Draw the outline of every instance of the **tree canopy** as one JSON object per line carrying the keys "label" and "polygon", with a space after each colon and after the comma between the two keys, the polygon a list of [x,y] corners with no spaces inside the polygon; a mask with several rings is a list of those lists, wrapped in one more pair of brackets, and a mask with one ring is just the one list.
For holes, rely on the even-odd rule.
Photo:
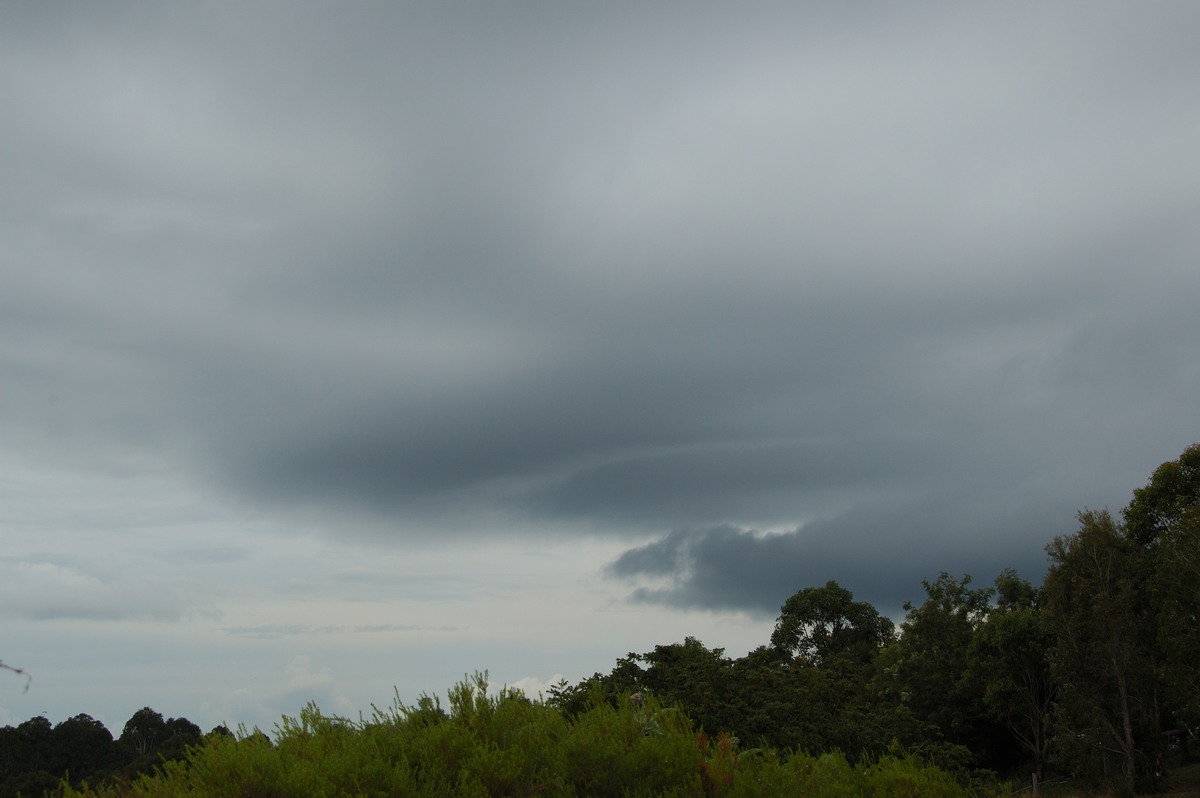
{"label": "tree canopy", "polygon": [[770,642],[775,649],[806,664],[818,667],[829,665],[837,658],[845,657],[855,661],[869,661],[877,651],[894,639],[894,624],[868,603],[855,601],[852,593],[832,580],[821,587],[811,587],[800,590],[784,602]]}

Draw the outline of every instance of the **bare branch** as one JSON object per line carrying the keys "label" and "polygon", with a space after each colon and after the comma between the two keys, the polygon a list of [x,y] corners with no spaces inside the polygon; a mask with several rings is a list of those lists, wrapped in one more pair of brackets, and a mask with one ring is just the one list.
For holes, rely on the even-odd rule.
{"label": "bare branch", "polygon": [[19,675],[25,676],[26,680],[26,684],[23,692],[28,692],[32,680],[32,676],[22,669],[11,666],[0,660],[0,669],[4,669],[9,670]]}

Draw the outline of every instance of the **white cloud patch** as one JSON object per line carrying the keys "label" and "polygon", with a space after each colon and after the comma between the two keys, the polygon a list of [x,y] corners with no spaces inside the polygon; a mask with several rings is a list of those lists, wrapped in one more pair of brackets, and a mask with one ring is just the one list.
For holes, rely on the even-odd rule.
{"label": "white cloud patch", "polygon": [[[315,666],[311,654],[296,654],[283,669],[277,686],[265,689],[239,688],[228,693],[221,699],[220,706],[229,718],[269,718],[296,717],[300,710],[310,702],[314,703],[326,714],[357,718],[357,712],[365,707],[357,707],[344,694],[331,668],[327,666]],[[261,728],[263,732],[272,733],[270,728]]]}
{"label": "white cloud patch", "polygon": [[196,610],[196,606],[180,589],[178,584],[147,573],[124,573],[93,569],[82,563],[65,563],[0,559],[0,602],[9,616],[36,620],[79,619],[103,620],[142,619],[165,621],[180,620]]}
{"label": "white cloud patch", "polygon": [[557,673],[545,679],[534,676],[524,677],[506,686],[520,691],[531,699],[543,699],[549,696],[550,688],[568,680],[561,673]]}

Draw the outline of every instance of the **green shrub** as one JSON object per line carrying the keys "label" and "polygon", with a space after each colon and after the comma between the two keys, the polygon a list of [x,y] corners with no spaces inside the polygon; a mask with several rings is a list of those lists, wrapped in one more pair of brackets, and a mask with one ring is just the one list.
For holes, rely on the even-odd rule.
{"label": "green shrub", "polygon": [[733,736],[698,733],[682,712],[639,694],[592,702],[569,718],[557,708],[508,690],[488,695],[485,676],[478,674],[449,690],[447,711],[436,698],[423,696],[413,708],[399,702],[363,721],[325,715],[312,703],[277,726],[274,745],[261,733],[242,730],[235,736],[210,735],[181,761],[166,761],[153,772],[125,785],[63,791],[66,796],[158,798],[219,795],[240,798],[331,798],[335,796],[430,798],[451,795],[472,798],[535,796],[550,798],[762,798],[784,795],[853,798],[892,796],[982,796],[1002,793],[960,785],[951,775],[912,756],[889,756],[851,766],[840,753],[783,755],[771,750],[741,750]]}

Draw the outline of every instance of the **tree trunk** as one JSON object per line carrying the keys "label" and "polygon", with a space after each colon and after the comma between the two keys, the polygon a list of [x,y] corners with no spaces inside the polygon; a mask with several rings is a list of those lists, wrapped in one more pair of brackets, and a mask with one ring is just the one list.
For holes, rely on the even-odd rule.
{"label": "tree trunk", "polygon": [[1121,714],[1123,738],[1122,745],[1122,769],[1126,794],[1132,796],[1135,791],[1135,769],[1136,761],[1132,717],[1124,669],[1120,667],[1114,655],[1112,662],[1117,683]]}

